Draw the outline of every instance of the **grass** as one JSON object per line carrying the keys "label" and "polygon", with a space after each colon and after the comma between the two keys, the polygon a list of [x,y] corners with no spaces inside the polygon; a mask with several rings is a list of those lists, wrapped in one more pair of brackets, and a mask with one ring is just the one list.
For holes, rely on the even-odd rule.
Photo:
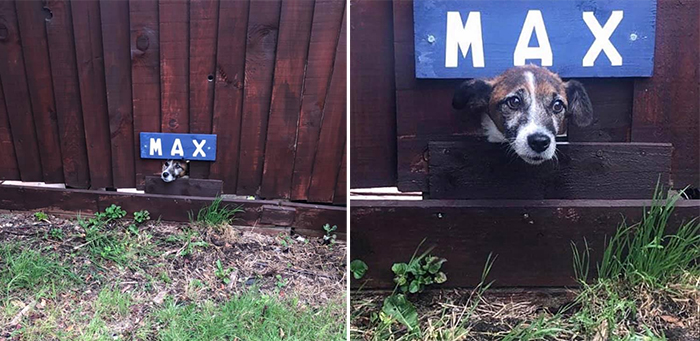
{"label": "grass", "polygon": [[662,189],[656,188],[651,207],[645,209],[642,220],[632,225],[623,221],[614,235],[607,239],[600,263],[596,264],[598,277],[593,280],[589,279],[589,269],[592,265],[589,246],[585,240],[583,250],[572,243],[573,271],[580,284],[572,303],[554,311],[543,310],[527,302],[490,303],[483,299],[483,293],[472,291],[466,302],[463,298],[447,301],[433,301],[430,307],[418,307],[421,333],[407,333],[405,329],[386,323],[380,310],[379,298],[361,299],[353,301],[351,333],[354,339],[377,340],[502,340],[508,341],[547,340],[655,341],[660,340],[700,339],[700,224],[697,217],[678,226],[669,226],[676,202],[681,200],[683,193],[668,197],[662,196]]}
{"label": "grass", "polygon": [[[314,340],[317,336],[325,340],[343,340],[345,336],[342,265],[345,249],[339,245],[334,252],[320,242],[305,244],[290,240],[289,252],[281,253],[274,237],[239,231],[237,239],[219,247],[206,242],[214,231],[199,224],[181,225],[148,221],[144,210],[139,216],[141,221],[126,219],[120,207],[112,207],[93,218],[73,220],[50,216],[40,224],[25,224],[38,218],[25,214],[10,214],[0,217],[0,309],[0,340]],[[252,264],[241,255],[254,254],[256,258]],[[317,264],[324,264],[329,270],[322,270]],[[62,231],[61,238],[53,231]]]}
{"label": "grass", "polygon": [[337,314],[340,307],[330,305],[316,310],[303,307],[294,300],[280,300],[252,291],[248,291],[227,302],[219,303],[208,301],[197,304],[180,304],[171,299],[166,300],[162,309],[155,312],[155,324],[159,326],[159,340],[207,340],[279,340],[345,340],[345,323],[338,323],[345,317]]}
{"label": "grass", "polygon": [[0,287],[5,294],[9,295],[12,293],[20,291],[26,291],[32,294],[43,292],[52,293],[59,291],[69,285],[80,281],[79,277],[71,272],[70,268],[62,262],[58,260],[58,256],[45,250],[36,250],[28,249],[17,243],[10,243],[6,244],[0,244]]}
{"label": "grass", "polygon": [[208,227],[220,227],[224,225],[229,224],[234,220],[236,214],[243,212],[242,206],[232,208],[227,205],[222,205],[222,198],[217,196],[210,205],[206,206],[199,210],[196,216],[190,213],[190,221],[194,223]]}

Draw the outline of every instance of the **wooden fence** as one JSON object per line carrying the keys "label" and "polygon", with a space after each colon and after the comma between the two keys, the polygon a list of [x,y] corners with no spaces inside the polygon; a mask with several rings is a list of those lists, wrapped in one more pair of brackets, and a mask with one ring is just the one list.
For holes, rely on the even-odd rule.
{"label": "wooden fence", "polygon": [[[571,242],[583,250],[586,239],[591,250],[592,274],[605,246],[605,238],[615,232],[624,216],[631,222],[640,220],[658,179],[676,188],[693,187],[696,197],[700,186],[700,109],[698,80],[700,76],[700,0],[658,0],[654,76],[649,78],[582,79],[593,104],[595,121],[586,128],[568,127],[568,143],[558,146],[561,152],[558,164],[534,167],[508,159],[501,147],[473,138],[480,135],[479,118],[463,120],[451,107],[453,92],[460,80],[415,79],[413,1],[351,0],[352,29],[351,34],[351,188],[397,186],[401,191],[422,192],[424,201],[350,200],[351,258],[364,260],[370,267],[363,281],[354,281],[353,285],[368,288],[392,289],[394,285],[391,264],[405,262],[419,245],[448,260],[443,268],[449,279],[445,286],[477,286],[488,254],[498,255],[489,277],[496,286],[551,286],[576,285],[572,269]],[[699,214],[700,200],[680,201],[670,221],[669,231]]]}
{"label": "wooden fence", "polygon": [[211,133],[218,135],[218,156],[214,163],[192,162],[191,177],[223,180],[225,193],[324,203],[345,203],[346,73],[346,25],[345,0],[192,0],[130,1],[0,0],[0,170],[0,179],[64,183],[69,187],[86,189],[143,187],[145,176],[160,172],[160,161],[139,159],[138,132]]}

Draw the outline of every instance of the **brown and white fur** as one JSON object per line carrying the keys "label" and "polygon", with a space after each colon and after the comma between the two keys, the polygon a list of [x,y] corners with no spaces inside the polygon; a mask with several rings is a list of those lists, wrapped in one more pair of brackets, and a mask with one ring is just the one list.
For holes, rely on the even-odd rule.
{"label": "brown and white fur", "polygon": [[554,157],[556,149],[556,135],[565,133],[567,119],[572,119],[577,126],[588,126],[592,120],[592,105],[586,91],[580,82],[573,80],[565,82],[556,74],[544,68],[533,65],[528,65],[509,69],[493,79],[476,79],[463,82],[455,91],[452,104],[455,109],[464,110],[469,114],[480,114],[482,118],[482,127],[489,142],[496,143],[508,143],[518,156],[531,165],[537,165]]}
{"label": "brown and white fur", "polygon": [[171,182],[176,180],[179,178],[188,178],[188,169],[189,161],[168,160],[163,163],[162,167],[161,178],[165,182]]}

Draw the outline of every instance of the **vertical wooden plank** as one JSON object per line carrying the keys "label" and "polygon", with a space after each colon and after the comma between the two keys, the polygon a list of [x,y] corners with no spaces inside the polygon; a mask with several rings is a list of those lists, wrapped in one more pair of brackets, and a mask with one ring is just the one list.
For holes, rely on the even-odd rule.
{"label": "vertical wooden plank", "polygon": [[113,186],[112,175],[112,156],[110,136],[109,120],[107,105],[102,38],[102,30],[100,18],[100,4],[96,1],[72,1],[71,6],[73,25],[73,32],[78,73],[85,135],[86,139],[91,188],[104,188]]}
{"label": "vertical wooden plank", "polygon": [[90,180],[85,137],[80,97],[80,93],[73,36],[72,15],[69,2],[65,0],[52,0],[46,2],[45,6],[51,14],[51,19],[46,21],[46,26],[53,84],[54,88],[63,162],[63,170],[66,185],[75,188],[89,188]]}
{"label": "vertical wooden plank", "polygon": [[246,37],[248,22],[248,13],[249,1],[244,1],[220,1],[219,10],[218,39],[217,44],[214,109],[213,116],[213,133],[217,134],[218,150],[224,151],[217,154],[217,160],[211,166],[210,178],[223,180],[225,193],[236,193],[237,184],[240,135],[246,48]]}
{"label": "vertical wooden plank", "polygon": [[160,59],[161,91],[161,109],[162,113],[161,132],[178,133],[189,133],[189,106],[188,59],[189,47],[188,30],[189,21],[188,2],[173,0],[159,0]]}
{"label": "vertical wooden plank", "polygon": [[309,45],[308,62],[304,79],[304,86],[299,120],[290,196],[292,200],[306,200],[313,163],[319,137],[323,106],[332,72],[335,53],[345,7],[345,0],[316,0]]}
{"label": "vertical wooden plank", "polygon": [[38,1],[17,1],[16,5],[19,28],[22,38],[22,48],[26,66],[27,79],[42,165],[43,177],[45,182],[62,183],[64,180],[57,118],[54,100],[54,92],[51,77],[51,71],[45,26],[45,21],[50,20],[42,10],[42,3]]}
{"label": "vertical wooden plank", "polygon": [[19,170],[15,153],[9,119],[7,113],[1,78],[0,80],[0,159],[4,160],[4,162],[0,164],[0,180],[20,180]]}
{"label": "vertical wooden plank", "polygon": [[12,134],[21,180],[26,181],[43,181],[39,148],[33,120],[29,92],[26,79],[24,59],[22,52],[19,28],[16,20],[15,1],[0,1],[0,57],[0,77],[3,81],[3,86],[6,108]]}
{"label": "vertical wooden plank", "polygon": [[[201,133],[210,134],[212,130],[213,105],[215,85],[214,80],[215,76],[218,21],[218,14],[219,0],[190,0],[190,38],[189,61],[189,100],[190,104],[189,113],[189,129],[191,133]],[[190,177],[197,178],[208,178],[210,162],[191,162],[189,167]],[[222,36],[223,40],[229,37]]]}
{"label": "vertical wooden plank", "polygon": [[675,189],[687,186],[700,187],[700,111],[698,78],[700,77],[700,66],[698,62],[700,58],[700,22],[698,15],[700,11],[700,3],[696,0],[658,1],[654,74],[652,78],[635,79],[632,125],[632,142],[671,142],[675,148],[672,163],[672,178]]}
{"label": "vertical wooden plank", "polygon": [[312,20],[314,13],[314,1],[308,0],[286,0],[282,4],[272,92],[266,142],[261,189],[261,196],[269,198],[290,198],[290,193],[295,154],[295,147],[301,100],[302,88],[309,44]]}
{"label": "vertical wooden plank", "polygon": [[346,17],[344,16],[337,47],[333,73],[324,108],[319,142],[314,161],[313,170],[308,193],[308,201],[328,203],[333,202],[333,198],[337,180],[338,172],[346,140],[346,67],[347,63],[346,58]]}
{"label": "vertical wooden plank", "polygon": [[252,195],[258,192],[261,180],[264,149],[270,105],[271,91],[280,14],[280,0],[272,1],[250,1],[247,37],[243,113],[242,118],[237,193],[242,194]]}
{"label": "vertical wooden plank", "polygon": [[335,191],[333,201],[334,204],[342,205],[346,205],[347,193],[347,169],[346,162],[347,158],[346,156],[347,150],[347,146],[343,148],[343,154],[341,163],[337,178]]}
{"label": "vertical wooden plank", "polygon": [[396,102],[395,98],[394,65],[393,27],[393,10],[391,1],[353,1],[350,7],[352,22],[350,59],[351,67],[350,81],[351,149],[350,156],[351,174],[350,187],[396,186],[397,176]]}
{"label": "vertical wooden plank", "polygon": [[[129,0],[131,43],[131,72],[134,134],[135,144],[139,144],[139,132],[161,132],[160,93],[160,61],[158,7],[158,1],[151,1]],[[161,169],[161,162],[157,160],[140,159],[138,151],[135,155],[135,179],[137,188],[143,188],[145,184],[145,176],[159,173]]]}
{"label": "vertical wooden plank", "polygon": [[125,1],[111,1],[105,0],[100,2],[100,14],[102,26],[103,44],[106,88],[112,151],[113,178],[114,186],[118,188],[135,187],[134,162],[135,150],[132,108],[131,69],[130,56],[129,3]]}

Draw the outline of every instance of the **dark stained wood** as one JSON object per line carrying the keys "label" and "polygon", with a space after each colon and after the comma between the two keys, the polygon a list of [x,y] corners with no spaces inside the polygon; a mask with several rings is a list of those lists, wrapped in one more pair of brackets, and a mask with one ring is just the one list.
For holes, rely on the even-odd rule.
{"label": "dark stained wood", "polygon": [[9,119],[7,114],[2,84],[2,80],[0,78],[0,159],[4,160],[4,162],[0,164],[0,180],[19,180],[20,178],[19,170],[15,153]]}
{"label": "dark stained wood", "polygon": [[324,233],[323,225],[328,224],[337,226],[338,239],[344,240],[344,235],[342,239],[340,235],[348,232],[346,209],[345,207],[287,202],[283,201],[279,204],[286,207],[290,207],[296,209],[296,217],[293,226],[293,230],[300,234],[306,234],[299,231],[314,231]]}
{"label": "dark stained wood", "polygon": [[141,159],[138,146],[140,132],[161,132],[160,99],[160,53],[159,42],[158,1],[129,0],[131,56],[131,71],[133,114],[134,136],[136,148],[135,167],[135,179],[137,188],[143,188],[145,184],[145,177],[160,172],[162,163],[156,160]]}
{"label": "dark stained wood", "polygon": [[100,8],[102,28],[106,87],[112,152],[113,183],[115,187],[121,188],[130,187],[135,187],[134,160],[135,154],[131,78],[131,60],[129,18],[129,3],[125,1],[100,1]]}
{"label": "dark stained wood", "polygon": [[54,94],[51,77],[51,68],[45,26],[46,16],[42,10],[42,3],[38,1],[15,1],[19,27],[22,39],[22,47],[26,68],[28,84],[38,141],[44,181],[52,183],[60,183],[64,182],[61,152],[56,111],[54,101]]}
{"label": "dark stained wood", "polygon": [[[214,80],[216,69],[216,55],[218,24],[218,16],[219,0],[191,0],[190,5],[190,19],[189,74],[189,127],[190,133],[199,133],[210,134],[212,130],[212,121],[215,84]],[[189,172],[190,176],[196,178],[207,178],[209,174],[210,162],[198,162],[194,161],[190,163]]]}
{"label": "dark stained wood", "polygon": [[272,88],[272,82],[279,24],[281,1],[250,1],[247,35],[243,109],[242,116],[237,190],[238,194],[252,195],[258,192],[261,181],[265,143]]}
{"label": "dark stained wood", "polygon": [[46,2],[45,6],[51,14],[51,19],[46,21],[46,30],[51,63],[51,68],[57,116],[64,177],[66,185],[75,188],[88,188],[90,184],[90,177],[87,150],[81,105],[81,98],[76,60],[70,3],[66,0],[52,0]]}
{"label": "dark stained wood", "polygon": [[397,179],[396,107],[394,75],[394,45],[388,42],[393,42],[393,13],[391,1],[380,1],[364,0],[362,1],[353,1],[350,7],[352,20],[350,60],[351,66],[350,80],[351,120],[350,136],[351,144],[350,160],[351,181],[350,186],[354,188],[362,187],[395,186]]}
{"label": "dark stained wood", "polygon": [[302,90],[308,49],[299,49],[299,46],[309,46],[312,20],[314,13],[314,1],[306,0],[287,0],[282,3],[279,28],[274,74],[265,148],[265,154],[260,195],[269,198],[289,198],[290,194],[296,147],[297,129],[300,112]]}
{"label": "dark stained wood", "polygon": [[102,30],[100,18],[100,3],[96,1],[72,1],[71,6],[73,25],[73,32],[80,90],[85,138],[86,139],[91,188],[104,188],[113,186],[112,175],[112,154],[109,121],[106,92],[104,63],[102,43]]}
{"label": "dark stained wood", "polygon": [[264,224],[280,226],[291,226],[295,219],[296,209],[289,207],[269,205],[264,205],[262,208],[262,213],[260,223]]}
{"label": "dark stained wood", "polygon": [[40,154],[33,119],[29,91],[26,79],[25,67],[15,9],[14,1],[0,1],[0,31],[2,35],[0,43],[0,79],[2,79],[6,109],[11,129],[17,161],[20,172],[21,181],[43,181]]}
{"label": "dark stained wood", "polygon": [[700,95],[698,80],[700,76],[700,22],[699,18],[700,2],[693,0],[682,0],[678,1],[658,1],[656,36],[654,71],[653,77],[634,80],[634,110],[632,122],[632,142],[671,142],[674,146],[674,152],[672,170],[673,186],[679,189],[687,186],[700,187],[700,103],[697,99]]}
{"label": "dark stained wood", "polygon": [[[115,192],[31,187],[0,185],[0,210],[41,210],[48,213],[57,212],[62,213],[71,212],[75,214],[102,211],[113,204],[119,205],[129,213],[127,217],[132,217],[134,212],[142,210],[148,210],[152,219],[161,219],[167,221],[190,222],[190,215],[195,217],[200,209],[211,204],[213,197],[192,197],[172,195],[142,194]],[[238,207],[244,210],[235,216],[234,225],[241,226],[259,226],[264,211],[262,207],[282,207],[281,210],[293,210],[297,212],[294,221],[294,226],[300,228],[296,233],[316,235],[323,230],[322,226],[326,223],[338,225],[338,239],[346,232],[345,215],[345,208],[325,206],[298,204],[283,204],[278,201],[234,199],[223,199],[222,205],[232,208]]]}
{"label": "dark stained wood", "polygon": [[672,145],[668,144],[634,143],[561,143],[557,145],[557,161],[552,160],[536,166],[530,165],[508,151],[506,146],[482,141],[472,142],[463,141],[459,142],[429,142],[429,198],[434,199],[643,199],[652,197],[658,180],[668,188]]}
{"label": "dark stained wood", "polygon": [[41,210],[47,212],[58,212],[63,213],[67,212],[91,214],[97,212],[97,202],[98,192],[94,191],[80,190],[69,190],[53,188],[39,187],[31,187],[0,185],[0,208],[6,210],[16,210],[21,211],[42,209]]}
{"label": "dark stained wood", "polygon": [[568,141],[573,142],[629,142],[631,133],[633,93],[634,83],[633,79],[619,78],[592,78],[588,79],[579,79],[584,85],[593,105],[594,113],[593,123],[586,127],[578,127],[569,121],[567,136]]}
{"label": "dark stained wood", "polygon": [[318,145],[323,109],[330,79],[332,74],[336,49],[345,7],[345,1],[339,0],[316,0],[309,44],[308,61],[304,78],[304,86],[297,130],[296,150],[294,159],[290,197],[293,200],[306,200],[312,169],[314,156]]}
{"label": "dark stained wood", "polygon": [[245,67],[246,39],[249,1],[219,1],[219,15],[218,36],[227,39],[218,39],[217,44],[214,108],[213,115],[213,133],[217,135],[218,150],[217,161],[211,164],[210,171],[210,177],[224,180],[224,192],[229,193],[235,193],[237,188],[239,150],[242,106],[243,100],[243,87]]}
{"label": "dark stained wood", "polygon": [[189,5],[188,1],[166,0],[159,0],[160,60],[161,92],[161,108],[162,112],[161,127],[161,132],[184,133],[189,133],[189,62],[188,58],[189,54]]}
{"label": "dark stained wood", "polygon": [[347,151],[347,147],[343,151],[343,155],[341,159],[341,164],[339,169],[333,201],[333,204],[346,205],[347,193],[347,157],[346,155]]}
{"label": "dark stained wood", "polygon": [[340,165],[344,149],[346,145],[346,133],[347,129],[346,118],[346,109],[347,99],[346,93],[347,65],[346,54],[347,48],[346,39],[346,17],[344,17],[336,51],[336,58],[333,72],[325,102],[318,146],[313,165],[313,169],[308,192],[308,201],[313,202],[332,203]]}
{"label": "dark stained wood", "polygon": [[[576,200],[510,201],[502,200],[480,201],[465,201],[425,200],[421,201],[352,201],[351,206],[351,259],[361,259],[369,265],[364,288],[392,289],[394,285],[391,267],[394,262],[405,262],[424,239],[423,248],[435,246],[431,253],[448,259],[443,268],[448,277],[445,287],[477,286],[489,252],[497,257],[488,278],[497,287],[546,287],[575,285],[572,267],[572,253],[570,243],[574,242],[582,249],[584,237],[591,248],[591,274],[603,251],[605,239],[611,236],[625,217],[629,223],[639,221],[644,208],[651,204],[649,200]],[[697,216],[700,205],[698,200],[679,201],[669,222],[669,232],[677,228],[681,221],[687,221]]]}
{"label": "dark stained wood", "polygon": [[145,193],[158,194],[185,196],[213,197],[222,194],[222,190],[223,184],[221,180],[183,178],[169,183],[164,182],[159,176],[146,176],[145,181]]}

